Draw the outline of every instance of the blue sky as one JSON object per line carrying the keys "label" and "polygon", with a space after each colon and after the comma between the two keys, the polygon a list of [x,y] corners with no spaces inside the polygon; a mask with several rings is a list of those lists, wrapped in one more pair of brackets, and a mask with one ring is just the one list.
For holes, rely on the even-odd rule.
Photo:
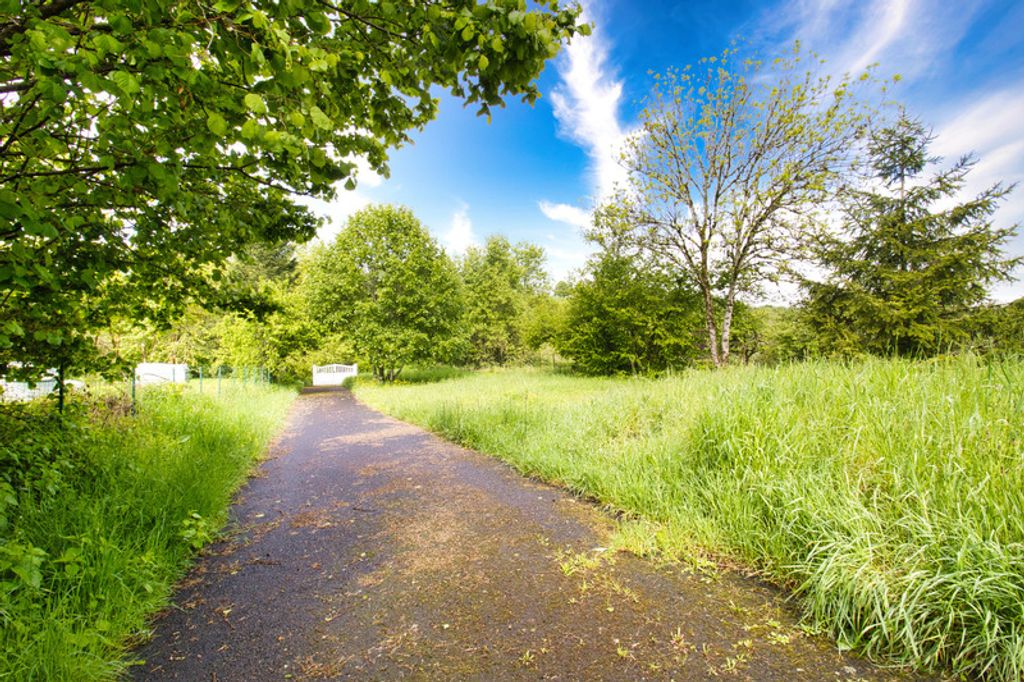
{"label": "blue sky", "polygon": [[[882,75],[900,74],[903,79],[893,94],[933,128],[938,137],[932,151],[949,159],[973,150],[981,160],[972,175],[972,190],[998,181],[1024,182],[1024,2],[1017,0],[819,0],[643,2],[628,0],[589,0],[583,5],[596,30],[591,37],[577,39],[545,70],[539,82],[543,97],[532,107],[516,102],[496,111],[490,124],[451,98],[443,97],[439,118],[414,135],[414,143],[391,153],[391,178],[383,179],[365,171],[355,192],[343,191],[332,205],[313,204],[331,222],[321,235],[328,240],[351,212],[373,201],[409,205],[453,256],[495,233],[540,244],[548,253],[548,267],[557,280],[583,265],[591,249],[579,233],[595,200],[605,196],[623,173],[615,162],[616,146],[635,124],[639,103],[651,84],[650,72],[687,64],[725,49],[733,38],[743,38],[768,56],[797,40],[826,59],[831,72],[857,71],[876,61]],[[1000,223],[1024,222],[1024,185],[1012,195],[997,215]],[[994,289],[993,298],[1007,300],[1024,295],[1024,281]],[[1010,248],[1015,255],[1024,255],[1024,236],[1018,236]]]}

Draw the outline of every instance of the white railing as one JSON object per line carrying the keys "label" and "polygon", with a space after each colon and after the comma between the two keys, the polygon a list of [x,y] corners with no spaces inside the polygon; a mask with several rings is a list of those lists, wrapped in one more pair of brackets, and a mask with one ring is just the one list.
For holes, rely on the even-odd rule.
{"label": "white railing", "polygon": [[358,372],[358,365],[331,364],[322,366],[313,366],[312,369],[313,386],[320,386],[341,385],[346,379],[357,376]]}

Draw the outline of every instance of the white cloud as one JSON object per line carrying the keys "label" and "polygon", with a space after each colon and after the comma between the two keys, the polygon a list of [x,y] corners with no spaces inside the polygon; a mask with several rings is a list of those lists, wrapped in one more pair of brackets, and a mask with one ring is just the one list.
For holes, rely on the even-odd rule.
{"label": "white cloud", "polygon": [[359,186],[366,188],[377,188],[383,183],[384,177],[374,171],[365,157],[357,156],[351,156],[346,159],[356,164],[356,179]]}
{"label": "white cloud", "polygon": [[628,132],[620,122],[619,110],[623,86],[609,65],[609,47],[599,28],[595,28],[591,36],[580,36],[572,40],[556,65],[561,79],[551,96],[555,115],[560,125],[561,134],[585,149],[590,158],[591,189],[594,202],[606,198],[614,191],[616,184],[625,180],[626,174],[619,161],[622,144]]}
{"label": "white cloud", "polygon": [[463,202],[452,216],[449,228],[441,237],[442,242],[450,255],[462,255],[471,246],[478,245],[479,242],[474,232],[471,220],[469,216],[469,206]]}
{"label": "white cloud", "polygon": [[[757,17],[754,34],[767,41],[789,45],[794,39],[826,59],[826,67],[837,73],[858,71],[877,61],[882,78],[898,73],[913,84],[948,78],[958,65],[958,45],[973,25],[985,3],[981,0],[950,2],[943,0],[786,0],[781,7],[774,7]],[[1024,88],[1018,82],[1007,88],[1004,83],[999,90],[983,89],[948,96],[942,113],[915,108],[913,101],[908,102],[911,115],[921,115],[927,123],[938,122],[932,153],[945,157],[945,168],[962,154],[974,152],[980,161],[969,175],[965,195],[972,195],[997,182],[1024,184],[1024,100]],[[1003,204],[995,216],[997,226],[1024,222],[1024,191],[1019,187]],[[1024,281],[995,287],[992,293],[997,300],[1008,300],[1024,295]],[[1024,255],[1024,235],[1020,235],[1007,248],[1011,255]]]}
{"label": "white cloud", "polygon": [[554,282],[565,280],[583,268],[588,257],[596,250],[594,246],[581,240],[561,239],[552,244],[545,245],[544,249],[547,259],[546,264]]}
{"label": "white cloud", "polygon": [[851,72],[859,72],[873,64],[896,39],[906,25],[911,3],[911,0],[888,0],[873,3],[871,7],[873,21],[860,27],[862,35],[856,37],[852,42],[857,48],[856,56],[849,55],[855,59],[847,70]]}
{"label": "white cloud", "polygon": [[971,25],[971,19],[982,3],[978,0],[951,2],[944,0],[789,0],[780,7],[775,6],[758,16],[755,25],[757,32],[780,40],[787,45],[796,40],[825,58],[829,67],[839,73],[860,71],[874,63],[879,63],[882,75],[900,74],[905,77],[913,77],[935,66],[937,61],[950,53]]}
{"label": "white cloud", "polygon": [[549,220],[571,226],[572,230],[546,235],[549,243],[545,247],[549,271],[556,281],[566,279],[573,271],[580,270],[585,264],[588,257],[595,251],[595,247],[583,238],[584,231],[591,226],[592,216],[590,212],[569,204],[542,201],[538,203],[539,209]]}
{"label": "white cloud", "polygon": [[[984,95],[979,93],[967,98],[976,103],[957,112],[940,126],[932,151],[944,156],[954,156],[972,150],[982,157],[1024,141],[1024,85]],[[1003,160],[1012,164],[1013,158]]]}
{"label": "white cloud", "polygon": [[[581,36],[571,41],[557,63],[560,81],[551,95],[555,116],[559,123],[561,135],[584,149],[589,157],[589,187],[588,208],[543,200],[538,203],[538,208],[549,220],[569,226],[572,230],[551,235],[545,249],[551,274],[556,279],[563,279],[582,267],[595,248],[583,238],[583,231],[593,223],[590,207],[610,197],[618,185],[625,182],[627,174],[619,161],[623,143],[631,131],[620,119],[623,84],[610,64],[610,47],[600,29],[596,26],[591,36]],[[585,19],[592,20],[585,6]]]}
{"label": "white cloud", "polygon": [[[996,226],[1024,223],[1024,124],[1024,87],[1017,86],[988,94],[977,94],[969,99],[975,103],[957,111],[938,127],[931,151],[944,157],[946,166],[961,155],[973,152],[979,161],[968,176],[964,194],[973,196],[999,181],[1006,185],[1018,183],[1018,187],[1004,201],[994,216]],[[998,285],[993,291],[993,298],[1003,301],[1013,300],[1024,295],[1024,283],[1018,282]],[[1019,234],[1009,246],[1008,251],[1015,255],[1024,254],[1024,235]]]}
{"label": "white cloud", "polygon": [[554,203],[546,201],[539,201],[538,206],[542,213],[550,220],[563,223],[577,228],[582,231],[590,227],[592,223],[592,217],[590,212],[573,205],[561,203]]}
{"label": "white cloud", "polygon": [[365,193],[359,190],[347,190],[342,187],[338,190],[336,198],[329,202],[319,199],[301,196],[295,198],[298,202],[309,207],[315,214],[324,217],[325,221],[315,237],[324,243],[332,242],[345,225],[350,216],[372,203],[372,199]]}
{"label": "white cloud", "polygon": [[358,185],[354,190],[346,190],[341,182],[336,185],[337,193],[335,199],[329,201],[303,196],[295,196],[297,202],[308,207],[317,215],[325,219],[324,225],[318,230],[316,238],[324,243],[331,243],[344,226],[350,216],[373,202],[372,198],[365,190],[372,190],[381,186],[385,179],[373,170],[363,156],[351,156],[346,159],[356,165],[355,177]]}

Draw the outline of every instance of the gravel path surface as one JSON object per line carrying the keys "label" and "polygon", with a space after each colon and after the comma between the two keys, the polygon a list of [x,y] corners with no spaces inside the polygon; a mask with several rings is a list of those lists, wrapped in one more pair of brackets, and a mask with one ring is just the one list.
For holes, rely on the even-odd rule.
{"label": "gravel path surface", "polygon": [[603,549],[614,526],[606,514],[558,489],[529,481],[502,464],[368,409],[344,391],[308,392],[297,398],[285,432],[235,502],[228,539],[210,547],[175,593],[174,605],[154,622],[154,638],[137,653],[135,680],[421,679],[438,680],[698,680],[702,679],[797,680],[893,679],[895,674],[839,652],[827,641],[802,633],[776,590],[731,572],[701,574]]}

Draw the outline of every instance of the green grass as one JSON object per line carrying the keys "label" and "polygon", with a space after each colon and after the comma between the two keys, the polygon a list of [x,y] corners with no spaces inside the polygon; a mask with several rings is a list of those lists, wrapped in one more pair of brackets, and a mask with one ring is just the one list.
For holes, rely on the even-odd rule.
{"label": "green grass", "polygon": [[219,399],[204,385],[204,395],[177,387],[140,390],[138,417],[130,416],[127,403],[110,394],[74,402],[66,418],[54,416],[52,405],[6,406],[0,416],[0,679],[78,680],[111,679],[123,671],[129,648],[147,634],[147,617],[166,604],[172,585],[181,576],[196,549],[213,538],[224,523],[229,500],[282,422],[295,392],[263,385],[238,386],[225,383]]}
{"label": "green grass", "polygon": [[514,464],[522,472],[556,482],[624,511],[630,519],[621,533],[628,546],[686,558],[705,552],[754,566],[798,595],[809,623],[830,633],[842,644],[881,659],[994,679],[1020,680],[1024,675],[1024,363],[1013,361],[987,363],[968,357],[925,363],[878,360],[849,365],[819,362],[774,369],[738,368],[720,372],[694,371],[661,379],[585,379],[528,371],[483,373],[434,385],[382,387],[360,383],[356,392],[366,403]]}

